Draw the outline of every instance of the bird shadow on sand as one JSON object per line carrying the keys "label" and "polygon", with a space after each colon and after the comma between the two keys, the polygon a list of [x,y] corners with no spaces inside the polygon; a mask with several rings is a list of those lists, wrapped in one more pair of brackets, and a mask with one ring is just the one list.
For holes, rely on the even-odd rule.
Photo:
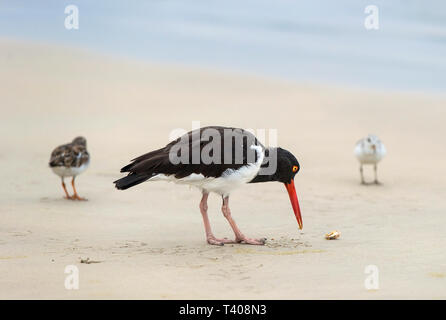
{"label": "bird shadow on sand", "polygon": [[79,200],[75,199],[68,199],[62,196],[58,197],[41,197],[39,198],[39,202],[44,203],[58,203],[62,204],[65,203],[69,204],[74,203],[83,203],[88,202],[88,199]]}
{"label": "bird shadow on sand", "polygon": [[[152,245],[149,243],[137,240],[125,240],[117,241],[110,245],[94,246],[83,244],[79,241],[75,241],[64,247],[62,243],[56,251],[63,254],[60,256],[66,258],[71,257],[76,260],[86,264],[119,261],[135,258],[149,256],[161,258],[163,256],[167,259],[166,263],[170,265],[178,264],[177,257],[184,257],[182,261],[185,263],[190,260],[196,263],[213,262],[217,262],[221,260],[235,259],[235,255],[247,255],[247,257],[252,254],[273,255],[290,255],[312,253],[319,253],[324,251],[314,249],[309,242],[294,238],[284,236],[279,238],[272,238],[266,241],[265,245],[261,246],[245,244],[227,244],[223,246],[216,246],[207,244],[204,242],[196,242],[184,244],[177,244],[171,243],[164,245],[160,243]],[[103,258],[93,260],[83,257],[93,257],[91,256]]]}
{"label": "bird shadow on sand", "polygon": [[251,252],[252,250],[266,252],[280,252],[281,250],[298,249],[308,249],[312,247],[309,242],[300,240],[295,238],[284,237],[267,239],[265,245],[259,246],[240,243],[241,244],[227,244],[223,246],[216,246],[202,243],[198,246],[195,242],[189,244],[165,245],[153,246],[145,242],[134,240],[129,240],[116,242],[109,250],[114,255],[138,255],[142,254],[155,255],[175,255],[179,256],[183,255],[198,254],[198,255],[218,252],[225,253],[234,253]]}
{"label": "bird shadow on sand", "polygon": [[380,187],[378,186],[383,186],[383,183],[379,182],[362,182],[358,184],[361,186],[375,186]]}
{"label": "bird shadow on sand", "polygon": [[234,249],[235,249],[234,253],[239,254],[252,254],[275,255],[289,255],[311,253],[320,253],[324,251],[322,250],[313,249],[311,244],[309,242],[283,236],[279,238],[272,238],[266,241],[265,246],[235,246]]}

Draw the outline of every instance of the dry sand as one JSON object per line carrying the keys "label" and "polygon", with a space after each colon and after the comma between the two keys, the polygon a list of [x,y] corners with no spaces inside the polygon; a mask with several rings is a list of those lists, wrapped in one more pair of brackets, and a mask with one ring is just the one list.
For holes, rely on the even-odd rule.
{"label": "dry sand", "polygon": [[[446,298],[446,202],[445,99],[439,96],[365,91],[300,84],[251,76],[169,66],[158,66],[117,59],[65,48],[24,43],[3,39],[0,43],[0,79],[1,133],[0,152],[1,181],[0,190],[0,298],[52,298],[235,299],[317,299]],[[267,246],[229,245],[222,247],[206,245],[199,206],[200,193],[195,189],[162,182],[146,183],[126,191],[114,190],[112,181],[121,176],[118,169],[134,157],[166,144],[173,128],[190,129],[192,120],[200,120],[202,125],[223,125],[250,128],[278,129],[278,144],[296,154],[302,165],[296,184],[303,214],[304,230],[299,232],[284,186],[278,183],[248,185],[231,196],[232,212],[242,231],[250,237],[268,237]],[[47,167],[51,149],[81,134],[86,136],[92,159],[90,169],[78,178],[78,190],[89,202],[64,201],[59,179]],[[388,147],[388,155],[379,168],[382,186],[360,186],[358,165],[352,153],[355,142],[369,132],[377,133]],[[211,223],[217,236],[233,237],[232,231],[220,211],[221,199],[213,194],[209,202]],[[77,265],[80,273],[80,290],[65,290],[66,265]],[[379,269],[379,290],[365,290],[366,265],[376,265]],[[326,241],[323,234],[335,229],[342,232],[340,240]],[[79,260],[88,258],[101,263],[83,264]]]}

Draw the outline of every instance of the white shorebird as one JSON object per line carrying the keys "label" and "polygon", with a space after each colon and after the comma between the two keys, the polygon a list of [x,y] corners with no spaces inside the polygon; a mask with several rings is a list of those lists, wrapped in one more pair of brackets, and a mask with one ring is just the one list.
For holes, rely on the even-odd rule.
{"label": "white shorebird", "polygon": [[374,167],[375,178],[374,183],[379,184],[377,173],[377,165],[380,160],[386,155],[386,149],[384,145],[376,135],[370,134],[368,136],[358,141],[354,149],[354,153],[360,163],[360,167],[361,183],[365,184],[364,176],[363,171],[363,165],[373,165]]}

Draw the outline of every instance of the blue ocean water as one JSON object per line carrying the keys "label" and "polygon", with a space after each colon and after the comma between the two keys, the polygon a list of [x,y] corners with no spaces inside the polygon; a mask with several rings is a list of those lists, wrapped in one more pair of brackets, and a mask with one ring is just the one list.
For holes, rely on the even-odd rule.
{"label": "blue ocean water", "polygon": [[[303,1],[281,0],[153,0],[149,1],[75,0],[71,1],[49,0],[32,1],[18,0],[1,0],[0,5],[0,37],[28,39],[91,49],[116,55],[156,62],[163,62],[225,69],[292,79],[301,82],[348,85],[386,89],[445,92],[446,83],[446,1],[442,0],[373,0]],[[79,9],[79,30],[68,30],[64,27],[65,7],[74,3]],[[376,5],[379,9],[379,30],[368,30],[364,27],[365,9],[369,5]]]}

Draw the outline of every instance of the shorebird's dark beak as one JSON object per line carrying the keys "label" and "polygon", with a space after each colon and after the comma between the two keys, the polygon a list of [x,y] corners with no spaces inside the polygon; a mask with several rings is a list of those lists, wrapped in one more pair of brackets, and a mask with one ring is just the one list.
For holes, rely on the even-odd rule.
{"label": "shorebird's dark beak", "polygon": [[303,224],[302,220],[301,213],[297,196],[294,183],[294,179],[293,181],[292,179],[290,183],[285,183],[285,186],[288,192],[291,203],[296,217],[297,221],[299,225],[299,229],[303,229]]}

